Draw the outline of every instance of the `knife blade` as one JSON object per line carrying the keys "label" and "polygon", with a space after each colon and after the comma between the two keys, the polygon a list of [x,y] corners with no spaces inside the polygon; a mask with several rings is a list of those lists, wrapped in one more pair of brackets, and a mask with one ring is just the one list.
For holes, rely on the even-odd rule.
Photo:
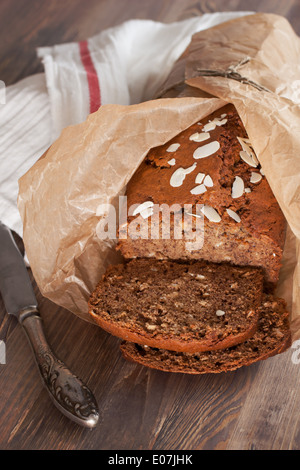
{"label": "knife blade", "polygon": [[1,252],[0,263],[0,289],[6,310],[8,314],[12,314],[16,316],[19,321],[20,313],[24,308],[33,307],[38,307],[36,298],[27,270],[22,254],[19,250],[11,232],[7,226],[0,222],[0,248]]}
{"label": "knife blade", "polygon": [[76,423],[89,428],[95,427],[99,418],[99,411],[95,398],[87,386],[59,359],[55,356],[46,339],[35,293],[22,254],[18,248],[10,229],[0,221],[0,290],[7,313],[16,317],[24,329],[34,354],[43,383],[56,407],[65,415]]}

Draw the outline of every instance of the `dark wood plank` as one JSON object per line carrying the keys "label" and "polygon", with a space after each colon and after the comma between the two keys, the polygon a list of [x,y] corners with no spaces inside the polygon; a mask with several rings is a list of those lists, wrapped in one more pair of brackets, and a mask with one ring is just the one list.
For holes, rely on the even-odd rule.
{"label": "dark wood plank", "polygon": [[294,349],[291,349],[283,354],[262,362],[258,366],[258,373],[254,376],[246,398],[227,445],[227,449],[240,450],[250,449],[255,450],[275,449],[282,450],[300,450],[298,405],[299,395],[299,364],[295,364],[293,360]]}
{"label": "dark wood plank", "polygon": [[104,29],[133,18],[150,19],[166,22],[171,22],[205,13],[209,13],[217,11],[254,11],[280,14],[289,20],[297,33],[300,34],[300,14],[297,0],[266,0],[262,1],[258,0],[230,0],[226,3],[222,0],[208,0],[202,1],[184,0],[163,0],[159,1],[147,0],[112,0],[108,2],[104,0],[66,0],[62,2],[58,0],[2,0],[0,4],[1,32],[0,52],[1,56],[0,77],[7,86],[31,74],[44,71],[42,65],[36,55],[36,48],[66,42],[82,40],[100,32]]}
{"label": "dark wood plank", "polygon": [[[63,361],[92,388],[101,409],[101,419],[96,429],[90,431],[73,424],[54,407],[41,383],[28,342],[21,328],[12,318],[8,319],[0,298],[0,319],[7,346],[7,364],[0,366],[0,420],[1,424],[0,449],[59,449],[64,450],[87,449],[151,449],[155,450],[206,449],[300,449],[300,426],[297,410],[300,394],[297,386],[300,376],[300,368],[291,361],[292,352],[232,373],[199,377],[170,374],[147,369],[125,361],[119,354],[119,341],[93,325],[80,319],[41,296],[35,286],[45,327],[46,334],[53,349]],[[300,35],[300,8],[298,0],[254,0],[250,2],[243,0],[208,0],[202,1],[184,0],[109,0],[64,0],[2,0],[0,4],[1,57],[0,78],[8,85],[30,75],[44,70],[35,53],[37,47],[84,39],[131,18],[144,18],[167,22],[183,19],[203,13],[225,10],[253,10],[280,14],[288,18],[296,32]]]}

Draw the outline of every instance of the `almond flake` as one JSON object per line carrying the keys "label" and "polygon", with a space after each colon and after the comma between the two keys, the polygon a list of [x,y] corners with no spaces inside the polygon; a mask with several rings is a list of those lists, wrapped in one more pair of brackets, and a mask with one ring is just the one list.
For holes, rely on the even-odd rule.
{"label": "almond flake", "polygon": [[216,124],[212,121],[209,122],[205,125],[204,126],[202,130],[205,132],[211,131],[215,129],[216,128]]}
{"label": "almond flake", "polygon": [[202,146],[197,148],[194,152],[193,157],[196,159],[200,159],[205,158],[211,155],[212,155],[218,151],[220,147],[220,145],[218,141],[214,141]]}
{"label": "almond flake", "polygon": [[250,148],[250,141],[247,139],[239,137],[237,137],[238,140],[243,150],[240,153],[240,157],[248,164],[253,167],[257,167],[259,163],[254,151]]}
{"label": "almond flake", "polygon": [[261,175],[265,176],[265,174],[262,168],[260,170]]}
{"label": "almond flake", "polygon": [[225,315],[225,311],[219,310],[217,310],[216,313],[217,316],[221,316]]}
{"label": "almond flake", "polygon": [[259,164],[259,162],[256,155],[254,151],[252,151],[251,155],[253,159],[256,164],[257,167]]}
{"label": "almond flake", "polygon": [[221,120],[217,120],[216,124],[218,125],[216,126],[221,126],[226,124],[227,123],[227,119],[223,119]]}
{"label": "almond flake", "polygon": [[198,173],[198,174],[195,179],[195,183],[197,184],[201,184],[205,176],[205,174],[203,173]]}
{"label": "almond flake", "polygon": [[249,140],[241,137],[237,137],[237,139],[242,147],[242,149],[250,155],[252,155],[252,153],[254,153],[250,147],[250,145],[249,147],[250,142]]}
{"label": "almond flake", "polygon": [[245,188],[245,193],[250,193],[251,191],[251,189],[249,188]]}
{"label": "almond flake", "polygon": [[209,187],[213,187],[213,181],[211,177],[209,176],[211,175],[207,175],[204,180],[203,183],[205,186]]}
{"label": "almond flake", "polygon": [[186,169],[185,169],[181,167],[176,170],[175,171],[172,175],[170,181],[170,185],[173,187],[177,187],[181,186],[187,174],[191,173],[196,167],[197,164],[195,162],[192,166]]}
{"label": "almond flake", "polygon": [[204,194],[202,193],[206,192],[206,188],[204,184],[201,184],[193,188],[190,192],[191,194],[195,195]]}
{"label": "almond flake", "polygon": [[210,138],[210,134],[206,132],[201,132],[203,133],[194,133],[194,134],[190,136],[189,140],[197,142],[201,142],[206,140]]}
{"label": "almond flake", "polygon": [[198,214],[190,213],[186,211],[185,213],[188,215],[193,216],[199,218],[203,218],[203,216]]}
{"label": "almond flake", "polygon": [[223,115],[222,114],[221,118],[215,118],[214,120],[210,121],[205,125],[204,124],[203,131],[205,132],[214,130],[217,126],[221,126],[226,124],[227,123],[227,119],[222,118],[222,116],[226,117],[225,116],[227,115]]}
{"label": "almond flake", "polygon": [[175,152],[180,146],[180,144],[179,143],[175,143],[173,144],[172,144],[168,147],[166,151],[169,152]]}
{"label": "almond flake", "polygon": [[154,203],[151,201],[146,201],[138,206],[133,212],[133,216],[139,214],[145,219],[149,217],[149,216],[153,214],[153,209]]}
{"label": "almond flake", "polygon": [[244,192],[244,183],[241,177],[237,176],[236,175],[232,188],[232,198],[238,198],[242,196]]}
{"label": "almond flake", "polygon": [[206,205],[203,205],[202,209],[201,207],[201,212],[212,222],[219,223],[221,220],[221,218],[219,214],[215,209],[210,206]]}
{"label": "almond flake", "polygon": [[175,158],[172,158],[172,159],[168,161],[168,163],[170,166],[174,166],[176,163],[176,162]]}
{"label": "almond flake", "polygon": [[251,155],[250,155],[245,151],[241,151],[240,154],[240,156],[244,162],[248,164],[248,165],[253,167],[257,167],[257,165],[254,161]]}
{"label": "almond flake", "polygon": [[261,181],[262,177],[262,175],[258,173],[252,172],[251,174],[250,183],[257,183]]}
{"label": "almond flake", "polygon": [[237,222],[241,222],[241,219],[237,213],[230,209],[226,209],[227,212],[229,216]]}

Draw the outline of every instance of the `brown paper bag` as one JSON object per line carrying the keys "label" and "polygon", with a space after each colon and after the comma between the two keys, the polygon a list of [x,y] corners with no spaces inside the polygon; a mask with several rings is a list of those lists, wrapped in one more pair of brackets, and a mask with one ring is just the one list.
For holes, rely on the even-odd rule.
{"label": "brown paper bag", "polygon": [[18,202],[24,226],[23,236],[28,259],[35,279],[43,295],[81,317],[90,321],[87,310],[88,297],[108,265],[119,261],[119,256],[115,251],[115,240],[100,240],[97,233],[99,207],[104,204],[118,205],[118,196],[123,194],[128,181],[147,153],[151,148],[163,144],[206,114],[212,112],[225,104],[217,98],[213,99],[186,98],[159,100],[131,106],[105,105],[96,112],[90,115],[84,123],[66,128],[42,158],[21,178]]}
{"label": "brown paper bag", "polygon": [[300,264],[299,260],[300,224],[300,67],[300,41],[286,20],[275,15],[256,14],[225,23],[195,35],[188,49],[179,60],[162,90],[158,91],[158,96],[178,96],[177,87],[180,91],[185,80],[185,85],[178,98],[162,98],[131,106],[105,105],[83,123],[66,129],[46,153],[19,181],[19,208],[24,226],[24,243],[34,276],[43,295],[84,319],[91,321],[87,312],[88,297],[108,265],[119,260],[115,248],[115,240],[98,240],[97,225],[100,219],[98,209],[101,204],[112,203],[118,211],[118,197],[124,193],[127,183],[149,150],[166,142],[190,125],[230,102],[236,106],[270,185],[288,221],[288,230],[278,294],[286,299],[292,314],[293,340],[300,336]]}

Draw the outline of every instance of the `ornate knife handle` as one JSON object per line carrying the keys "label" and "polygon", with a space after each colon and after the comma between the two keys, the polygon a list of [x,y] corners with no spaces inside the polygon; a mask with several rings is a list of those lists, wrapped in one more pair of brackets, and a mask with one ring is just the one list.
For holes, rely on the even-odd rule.
{"label": "ornate knife handle", "polygon": [[26,333],[32,348],[39,371],[43,381],[54,403],[61,412],[69,418],[78,424],[88,428],[92,428],[96,426],[99,418],[99,413],[96,401],[92,393],[86,385],[66,367],[64,363],[55,357],[46,340],[43,329],[42,320],[37,309],[34,307],[23,310],[20,314],[19,320]]}

